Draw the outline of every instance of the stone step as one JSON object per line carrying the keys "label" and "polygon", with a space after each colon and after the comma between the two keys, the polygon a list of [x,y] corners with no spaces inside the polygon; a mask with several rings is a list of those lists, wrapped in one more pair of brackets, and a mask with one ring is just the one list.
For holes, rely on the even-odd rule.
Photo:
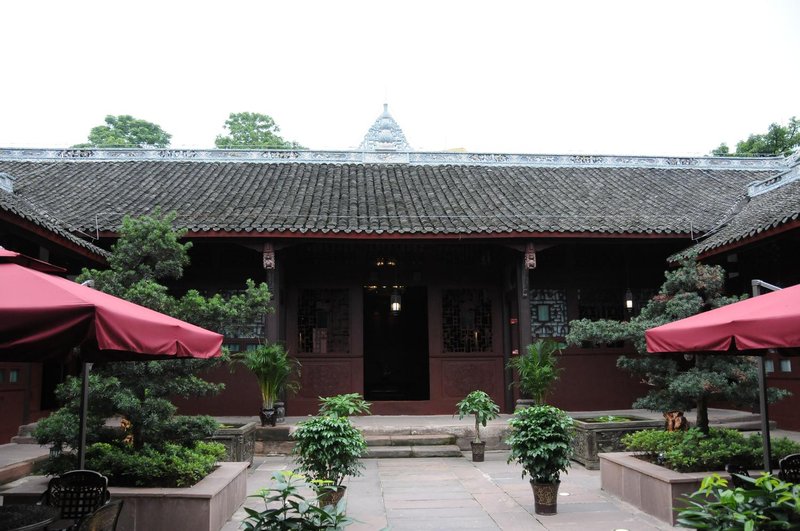
{"label": "stone step", "polygon": [[369,447],[392,446],[420,446],[443,445],[453,445],[457,442],[454,434],[441,434],[417,434],[413,435],[405,434],[398,434],[386,435],[376,434],[366,435],[365,439]]}
{"label": "stone step", "polygon": [[461,450],[454,444],[444,445],[438,444],[436,445],[394,446],[369,446],[363,456],[365,458],[406,458],[429,457],[463,457]]}

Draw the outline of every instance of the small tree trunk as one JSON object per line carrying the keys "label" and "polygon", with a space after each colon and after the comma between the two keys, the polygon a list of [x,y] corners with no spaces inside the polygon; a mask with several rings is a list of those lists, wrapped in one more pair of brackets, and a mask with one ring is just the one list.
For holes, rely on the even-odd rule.
{"label": "small tree trunk", "polygon": [[697,400],[697,428],[705,435],[709,435],[709,427],[708,408],[707,399],[704,395]]}
{"label": "small tree trunk", "polygon": [[476,433],[475,440],[476,444],[481,442],[479,431],[479,422],[478,417],[479,416],[475,415],[475,425]]}

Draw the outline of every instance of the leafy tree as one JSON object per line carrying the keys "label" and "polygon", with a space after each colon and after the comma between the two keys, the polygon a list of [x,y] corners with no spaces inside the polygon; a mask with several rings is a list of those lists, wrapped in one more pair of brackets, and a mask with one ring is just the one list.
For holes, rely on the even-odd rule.
{"label": "leafy tree", "polygon": [[218,135],[215,141],[216,147],[224,149],[249,148],[280,149],[306,149],[298,143],[286,140],[277,134],[281,131],[272,117],[258,113],[242,112],[240,113],[231,113],[224,125],[228,135]]}
{"label": "leafy tree", "polygon": [[[83,270],[77,281],[93,279],[95,288],[203,327],[227,334],[246,331],[252,323],[270,310],[270,293],[266,285],[247,280],[245,292],[227,297],[216,295],[207,297],[192,289],[180,297],[173,296],[159,281],[170,278],[179,279],[189,261],[187,253],[192,243],[179,241],[186,232],[172,229],[176,214],[162,215],[157,211],[154,215],[137,218],[124,217],[119,239],[113,246],[108,270]],[[217,424],[209,417],[175,416],[176,408],[169,400],[170,396],[198,396],[218,392],[223,385],[206,382],[197,376],[198,372],[214,364],[217,360],[175,360],[165,361],[110,363],[96,364],[91,378],[87,437],[89,442],[116,440],[126,436],[135,448],[141,449],[145,446],[161,447],[170,442],[187,443],[214,433]],[[56,391],[66,406],[40,422],[37,436],[41,443],[62,443],[74,447],[77,440],[77,430],[71,428],[73,419],[77,423],[80,384],[77,378],[70,378]],[[105,419],[117,415],[123,416],[128,423],[125,434],[111,433],[103,429]]]}
{"label": "leafy tree", "polygon": [[105,117],[105,124],[93,128],[88,136],[89,143],[79,144],[73,147],[143,148],[152,147],[162,148],[169,145],[171,136],[156,124],[135,118],[129,115],[121,115],[117,116],[109,115]]}
{"label": "leafy tree", "polygon": [[735,152],[731,153],[729,147],[724,143],[712,151],[711,155],[720,156],[787,156],[800,146],[800,121],[793,116],[785,127],[776,123],[771,124],[767,133],[763,134],[752,134],[747,139],[737,143]]}
{"label": "leafy tree", "polygon": [[[745,356],[679,355],[647,355],[644,332],[648,329],[738,301],[738,297],[723,296],[725,274],[721,267],[704,265],[696,262],[694,256],[686,256],[678,269],[665,273],[665,281],[658,294],[651,299],[638,316],[626,321],[603,320],[593,321],[586,319],[572,321],[567,339],[568,344],[579,344],[583,342],[608,343],[620,341],[631,341],[640,355],[619,357],[617,366],[641,377],[651,388],[647,395],[635,401],[632,406],[657,411],[686,410],[697,407],[698,428],[708,434],[708,404],[715,400],[725,401],[739,405],[751,405],[758,402],[757,368],[753,359]],[[770,400],[774,401],[789,395],[786,390],[770,389]]]}

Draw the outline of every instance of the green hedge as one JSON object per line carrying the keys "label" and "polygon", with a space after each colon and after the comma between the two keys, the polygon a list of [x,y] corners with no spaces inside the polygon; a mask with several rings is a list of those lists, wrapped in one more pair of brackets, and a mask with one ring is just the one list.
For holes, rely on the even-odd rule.
{"label": "green hedge", "polygon": [[[680,472],[691,472],[723,470],[726,464],[733,462],[740,463],[750,468],[760,468],[762,461],[762,439],[758,433],[746,437],[736,430],[730,429],[711,429],[708,436],[704,436],[699,429],[694,428],[686,431],[669,432],[661,430],[644,430],[625,435],[621,440],[627,449],[636,453],[648,460]],[[800,452],[800,444],[785,438],[772,439],[772,451],[773,467],[777,467],[777,461],[787,455]]]}
{"label": "green hedge", "polygon": [[198,442],[190,447],[167,444],[160,450],[146,445],[141,451],[135,451],[131,448],[104,443],[97,443],[88,447],[86,456],[87,468],[108,476],[110,485],[117,486],[156,487],[185,487],[193,485],[211,472],[217,461],[225,455],[225,447],[220,443]]}

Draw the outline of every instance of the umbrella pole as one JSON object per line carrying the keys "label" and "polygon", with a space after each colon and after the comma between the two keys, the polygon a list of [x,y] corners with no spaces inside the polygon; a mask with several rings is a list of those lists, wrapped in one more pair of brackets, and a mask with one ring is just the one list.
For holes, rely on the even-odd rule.
{"label": "umbrella pole", "polygon": [[88,394],[89,380],[88,375],[92,364],[83,362],[82,365],[82,383],[80,407],[79,442],[79,446],[78,450],[79,460],[79,465],[78,469],[85,470],[86,429],[86,420],[88,413]]}
{"label": "umbrella pole", "polygon": [[760,407],[762,438],[763,436],[763,463],[764,471],[772,473],[771,460],[771,445],[768,406],[767,401],[767,388],[766,379],[765,360],[766,354],[758,356],[759,399]]}

